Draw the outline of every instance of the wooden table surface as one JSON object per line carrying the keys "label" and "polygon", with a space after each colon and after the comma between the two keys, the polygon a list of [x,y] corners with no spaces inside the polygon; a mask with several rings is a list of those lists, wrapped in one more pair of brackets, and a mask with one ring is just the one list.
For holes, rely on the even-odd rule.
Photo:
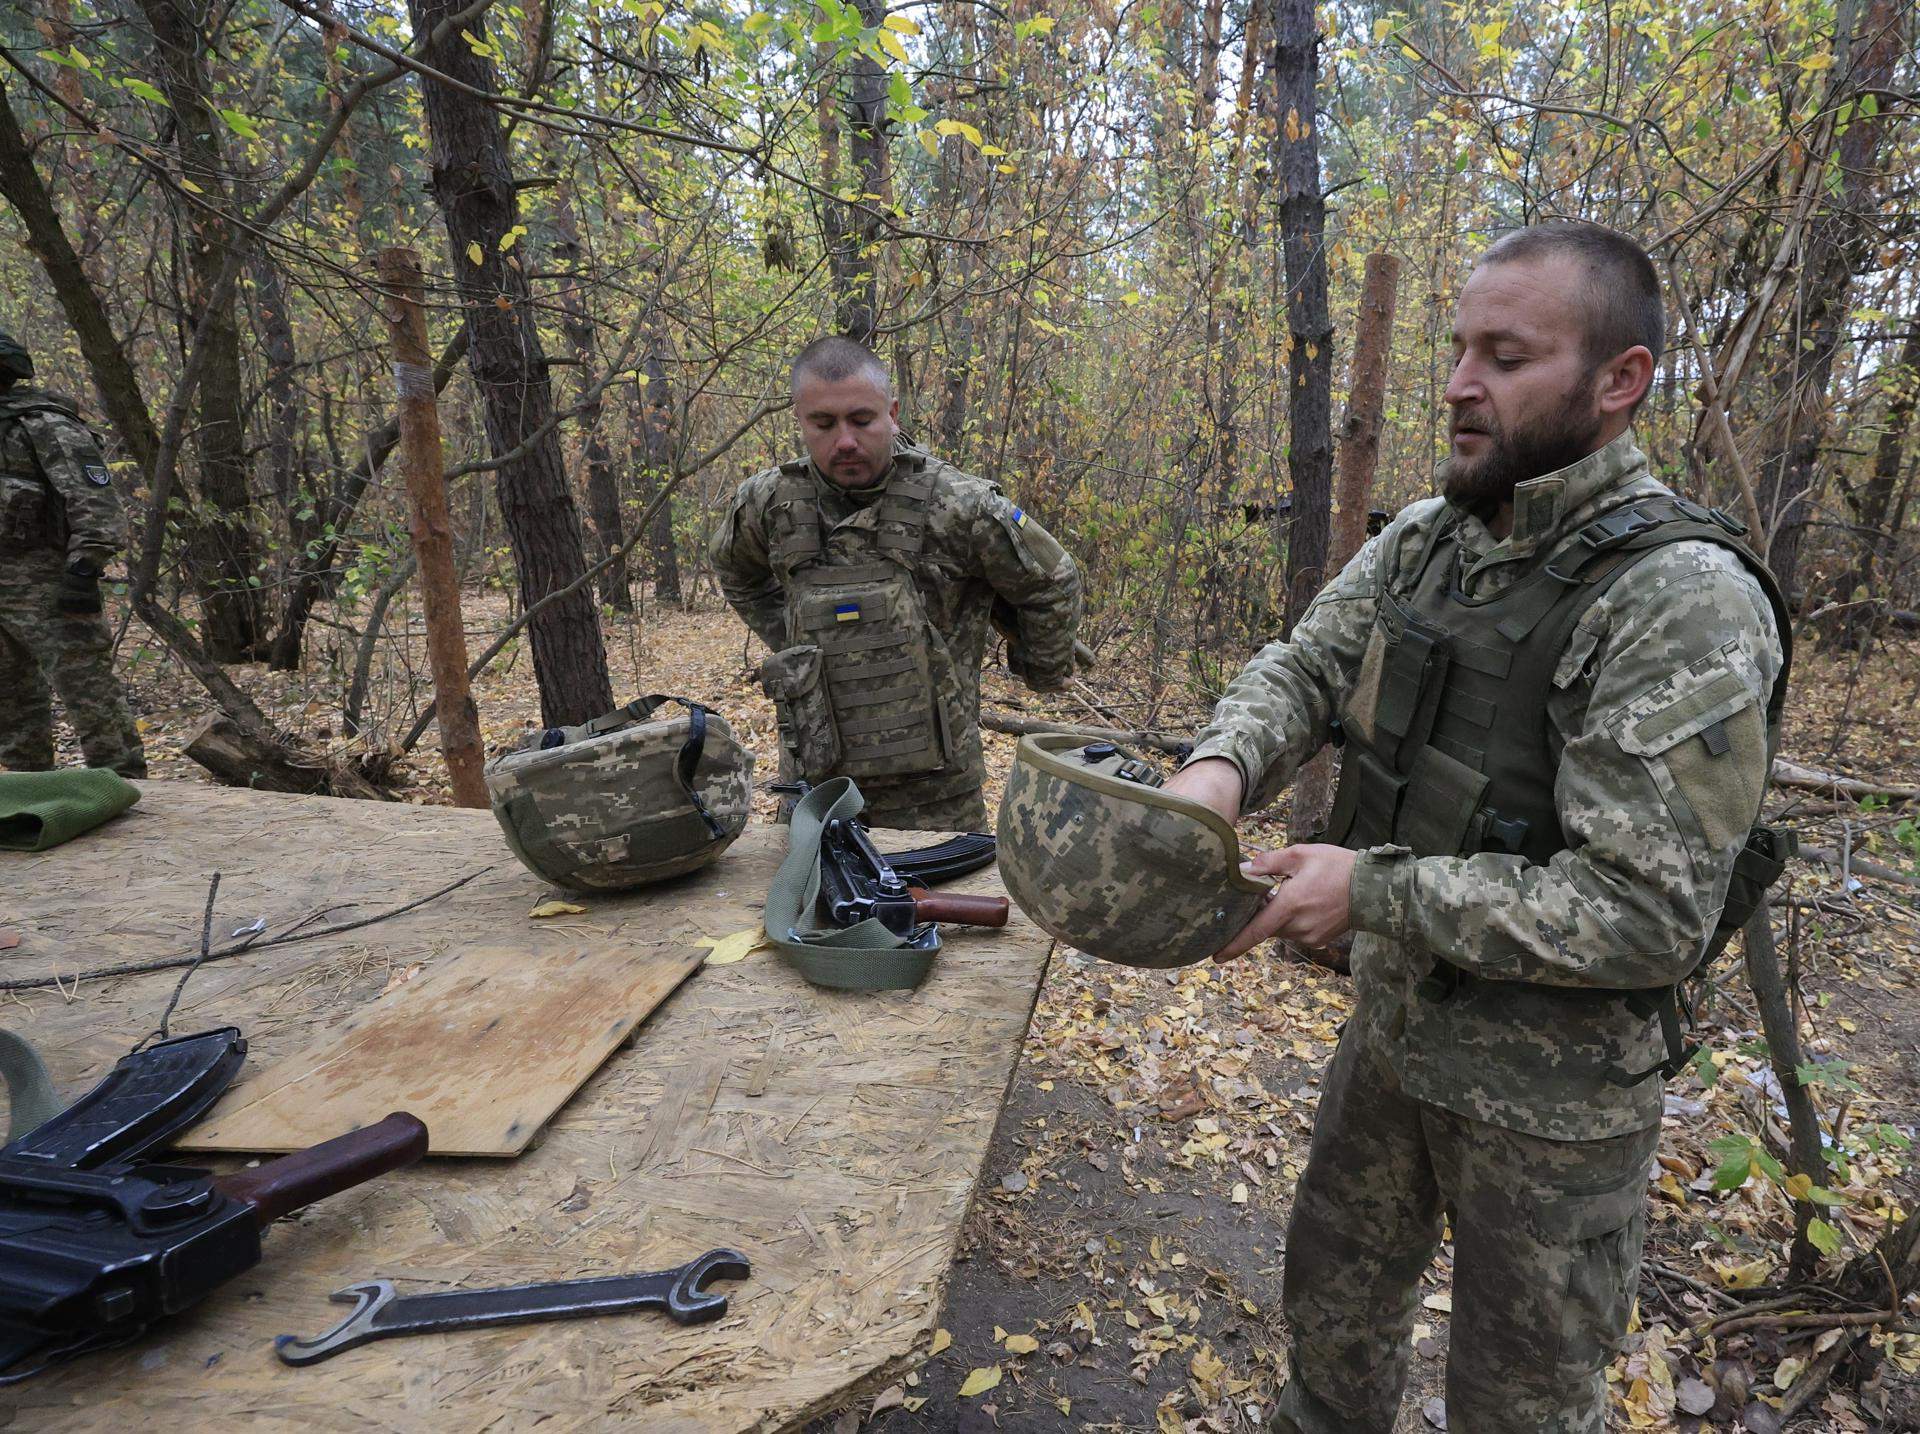
{"label": "wooden table surface", "polygon": [[[246,1419],[248,1428],[606,1428],[761,1430],[790,1427],[914,1368],[932,1338],[961,1226],[1018,1056],[1050,944],[1018,911],[1003,933],[953,931],[934,972],[916,993],[834,993],[810,987],[769,950],[697,971],[576,1094],[529,1152],[513,1160],[437,1158],[341,1195],[271,1228],[260,1265],[163,1330],[0,1392],[0,1422],[21,1429],[160,1430]],[[140,805],[107,826],[45,854],[0,853],[0,922],[23,933],[20,946],[0,954],[0,976],[34,976],[196,951],[209,878],[220,871],[214,943],[263,916],[272,934],[319,911],[315,926],[377,914],[489,866],[452,895],[351,932],[212,962],[193,976],[171,1025],[175,1034],[235,1023],[249,1039],[248,1071],[300,1049],[416,966],[441,961],[468,945],[676,947],[758,926],[765,889],[784,848],[784,830],[754,825],[712,868],[649,892],[577,898],[587,914],[532,921],[527,911],[556,893],[515,862],[487,812],[242,792],[193,783],[145,782]],[[347,1311],[326,1297],[355,1281],[390,1277],[406,1293],[666,1268],[715,1246],[738,1247],[754,1264],[721,1323],[686,1329],[650,1313],[376,1342],[304,1370],[281,1366],[271,1351],[277,1333],[317,1334]],[[180,974],[172,970],[8,996],[0,1021],[39,1043],[63,1095],[77,1095],[155,1024]],[[956,889],[998,893],[991,870]],[[918,845],[919,836],[890,833],[883,846]]]}

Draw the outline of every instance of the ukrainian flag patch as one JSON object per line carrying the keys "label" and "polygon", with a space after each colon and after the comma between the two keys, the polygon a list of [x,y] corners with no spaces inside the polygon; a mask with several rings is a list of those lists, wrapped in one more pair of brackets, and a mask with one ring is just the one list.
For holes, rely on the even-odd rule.
{"label": "ukrainian flag patch", "polygon": [[836,604],[835,611],[836,622],[847,622],[861,620],[861,608],[857,602]]}
{"label": "ukrainian flag patch", "polygon": [[1016,526],[1024,526],[1028,520],[1027,516],[1021,508],[1014,507],[1012,511],[1013,520]]}

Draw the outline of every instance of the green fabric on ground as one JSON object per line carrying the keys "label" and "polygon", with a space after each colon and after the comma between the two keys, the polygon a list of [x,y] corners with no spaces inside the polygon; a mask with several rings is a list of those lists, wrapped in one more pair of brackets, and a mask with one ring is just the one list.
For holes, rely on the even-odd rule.
{"label": "green fabric on ground", "polygon": [[87,832],[139,802],[140,789],[114,772],[103,768],[70,768],[54,771],[0,773],[0,849],[42,851]]}

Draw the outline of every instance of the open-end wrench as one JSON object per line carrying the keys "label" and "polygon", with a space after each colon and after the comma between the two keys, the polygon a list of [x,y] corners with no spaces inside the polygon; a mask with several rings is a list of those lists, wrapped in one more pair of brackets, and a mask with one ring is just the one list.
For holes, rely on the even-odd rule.
{"label": "open-end wrench", "polygon": [[390,1281],[375,1280],[347,1287],[330,1296],[337,1303],[355,1302],[356,1309],[332,1329],[309,1340],[285,1334],[276,1339],[276,1353],[284,1363],[297,1366],[314,1363],[369,1341],[403,1335],[459,1330],[659,1308],[680,1324],[697,1324],[717,1319],[726,1313],[728,1296],[706,1292],[711,1281],[745,1279],[750,1273],[749,1261],[736,1250],[713,1249],[682,1266],[668,1271],[476,1290],[454,1290],[399,1297]]}

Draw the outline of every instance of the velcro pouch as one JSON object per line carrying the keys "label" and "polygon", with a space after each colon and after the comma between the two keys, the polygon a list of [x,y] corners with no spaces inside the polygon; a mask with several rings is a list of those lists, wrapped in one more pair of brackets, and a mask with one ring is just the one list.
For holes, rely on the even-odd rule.
{"label": "velcro pouch", "polygon": [[758,674],[764,690],[775,703],[782,743],[803,780],[816,784],[831,776],[840,758],[840,738],[825,683],[825,657],[819,645],[805,644],[782,649],[761,661]]}

